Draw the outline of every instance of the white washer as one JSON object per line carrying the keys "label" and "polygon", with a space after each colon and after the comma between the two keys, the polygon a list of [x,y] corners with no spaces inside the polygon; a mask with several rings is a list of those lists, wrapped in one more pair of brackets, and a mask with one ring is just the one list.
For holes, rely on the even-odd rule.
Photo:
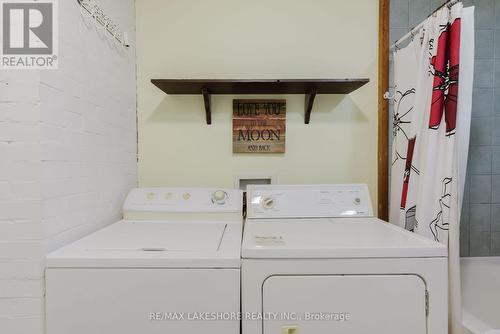
{"label": "white washer", "polygon": [[[133,189],[124,203],[124,219],[48,255],[46,274],[46,318],[47,334],[107,334],[111,333],[130,334],[199,333],[234,334],[239,332],[240,322],[237,317],[240,307],[240,258],[242,227],[242,192],[238,190],[161,188]],[[234,319],[227,318],[234,315]]]}
{"label": "white washer", "polygon": [[382,333],[387,334],[447,334],[447,250],[445,246],[379,220],[373,217],[370,197],[366,185],[303,185],[299,186],[252,186],[248,188],[247,205],[248,211],[242,246],[242,288],[243,334],[299,334],[322,333],[364,334]]}

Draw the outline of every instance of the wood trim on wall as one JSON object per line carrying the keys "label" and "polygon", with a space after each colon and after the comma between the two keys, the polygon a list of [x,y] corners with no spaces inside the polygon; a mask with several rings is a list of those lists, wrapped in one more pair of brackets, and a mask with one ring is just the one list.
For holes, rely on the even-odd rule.
{"label": "wood trim on wall", "polygon": [[388,116],[389,118],[388,102],[383,96],[387,90],[389,85],[389,36],[390,0],[379,0],[379,40],[378,83],[378,215],[380,219],[388,220],[388,198],[389,192],[388,167]]}

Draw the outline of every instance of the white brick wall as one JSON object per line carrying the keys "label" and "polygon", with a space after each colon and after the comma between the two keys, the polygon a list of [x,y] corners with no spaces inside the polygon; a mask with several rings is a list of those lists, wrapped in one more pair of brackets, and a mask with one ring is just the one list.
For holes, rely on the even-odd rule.
{"label": "white brick wall", "polygon": [[39,333],[43,325],[43,250],[42,246],[43,228],[41,223],[40,152],[40,121],[38,84],[41,74],[31,71],[0,71],[0,273],[0,332],[12,334],[19,333],[27,334]]}
{"label": "white brick wall", "polygon": [[0,333],[17,334],[43,334],[44,257],[46,253],[85,235],[120,218],[122,201],[127,191],[137,185],[136,139],[135,22],[134,0],[99,0],[102,6],[124,31],[128,32],[132,47],[128,49],[121,48],[81,16],[76,0],[59,1],[60,59],[58,71],[0,71]]}
{"label": "white brick wall", "polygon": [[96,28],[90,19],[82,17],[76,1],[59,1],[60,35],[60,54],[59,71],[41,71],[39,85],[40,102],[41,166],[41,191],[43,203],[41,216],[43,222],[45,247],[48,252],[120,218],[123,197],[130,188],[137,185],[136,142],[136,93],[135,70],[135,9],[133,0],[99,0],[98,2],[121,29],[128,32],[132,46],[129,50],[117,45],[109,35]]}

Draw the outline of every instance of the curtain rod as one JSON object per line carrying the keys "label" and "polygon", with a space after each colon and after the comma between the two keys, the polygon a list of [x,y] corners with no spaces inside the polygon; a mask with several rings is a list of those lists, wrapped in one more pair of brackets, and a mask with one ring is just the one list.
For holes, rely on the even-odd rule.
{"label": "curtain rod", "polygon": [[[419,24],[411,29],[408,33],[396,41],[390,48],[390,50],[397,49],[399,45],[400,44],[407,39],[416,35],[416,34],[423,26],[425,22],[425,20]],[[440,6],[429,15],[428,15],[426,19],[433,15],[441,9],[446,6],[450,8],[457,3],[461,1],[459,0],[449,0]]]}

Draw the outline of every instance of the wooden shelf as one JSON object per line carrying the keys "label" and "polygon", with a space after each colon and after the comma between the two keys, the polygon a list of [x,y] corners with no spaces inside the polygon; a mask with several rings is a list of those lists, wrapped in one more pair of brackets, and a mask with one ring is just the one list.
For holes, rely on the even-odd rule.
{"label": "wooden shelf", "polygon": [[207,124],[211,124],[211,95],[216,94],[232,94],[236,95],[247,94],[305,94],[305,123],[309,124],[311,112],[313,107],[315,96],[318,94],[348,94],[368,83],[370,79],[315,79],[255,80],[226,80],[218,79],[214,80],[206,79],[151,79],[152,83],[167,94],[181,94],[185,95],[202,94],[204,99],[206,114]]}

